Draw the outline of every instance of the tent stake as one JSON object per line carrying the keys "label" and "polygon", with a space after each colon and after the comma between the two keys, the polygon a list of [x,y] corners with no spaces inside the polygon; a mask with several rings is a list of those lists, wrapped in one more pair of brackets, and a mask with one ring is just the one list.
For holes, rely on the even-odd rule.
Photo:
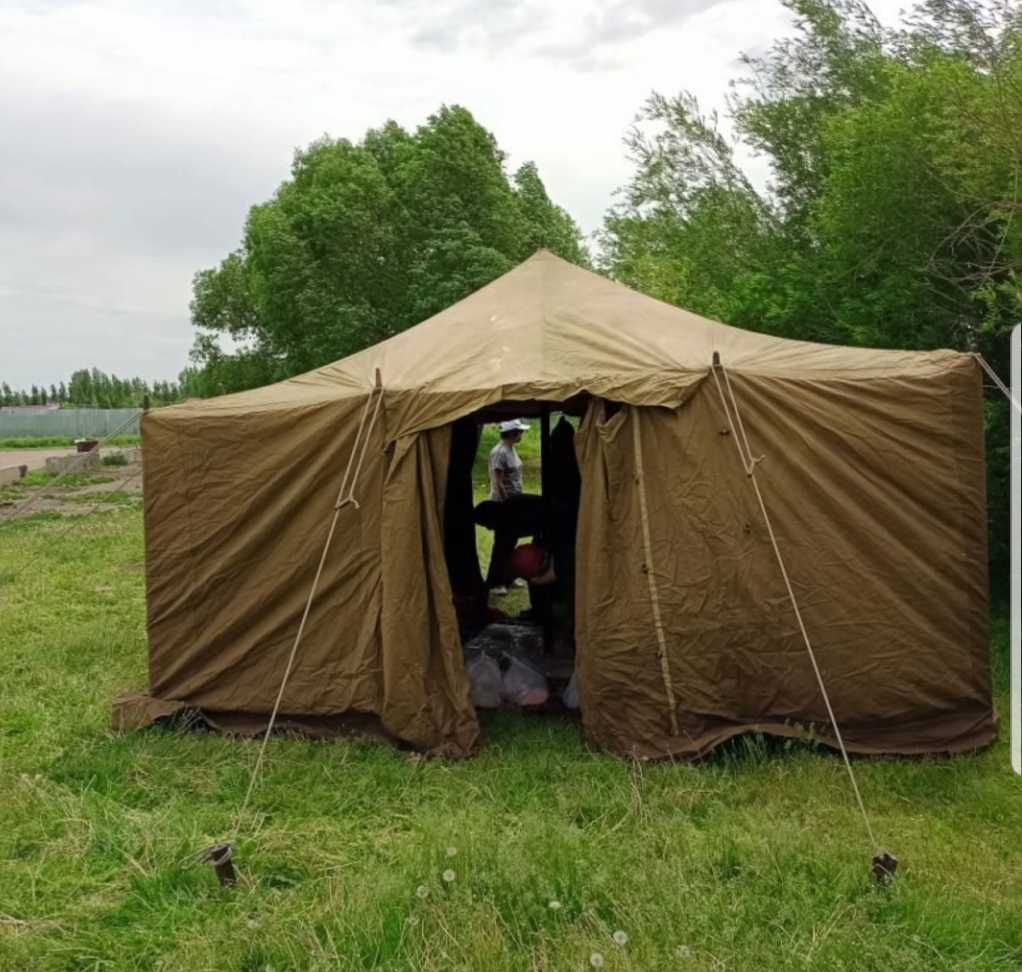
{"label": "tent stake", "polygon": [[233,852],[233,845],[229,841],[213,845],[201,853],[200,860],[213,866],[221,887],[234,887],[237,883],[237,873],[232,862]]}
{"label": "tent stake", "polygon": [[888,885],[895,875],[898,864],[898,859],[886,851],[883,851],[872,858],[871,870],[875,881],[879,886],[884,886]]}

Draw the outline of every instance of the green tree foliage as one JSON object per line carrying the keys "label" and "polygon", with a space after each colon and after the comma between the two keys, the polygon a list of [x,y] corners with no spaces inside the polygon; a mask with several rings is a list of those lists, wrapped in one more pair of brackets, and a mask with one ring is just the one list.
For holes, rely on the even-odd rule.
{"label": "green tree foliage", "polygon": [[[691,95],[651,96],[626,141],[636,168],[619,204],[605,218],[602,268],[618,279],[688,308],[754,330],[826,342],[919,349],[946,347],[982,352],[1004,375],[1008,369],[1008,331],[1022,316],[1022,13],[1017,5],[973,0],[929,0],[916,6],[900,28],[887,31],[860,0],[782,0],[796,17],[796,32],[758,56],[743,58],[745,76],[734,83],[726,104],[738,144],[769,161],[771,177],[766,189],[757,189],[737,161],[736,144],[722,136],[716,116],[704,115]],[[999,574],[1007,570],[1007,404],[992,396],[988,409],[992,565]]]}
{"label": "green tree foliage", "polygon": [[[200,333],[191,356],[196,366],[182,380],[199,394],[215,394],[251,387],[326,364],[404,330],[481,287],[543,246],[576,263],[589,262],[577,225],[548,196],[534,164],[525,163],[509,178],[504,155],[493,138],[463,107],[443,107],[413,133],[392,122],[368,132],[360,143],[326,137],[297,152],[290,177],[270,201],[251,208],[241,247],[216,266],[195,276],[191,316]],[[224,352],[220,339],[227,335],[237,350]]]}

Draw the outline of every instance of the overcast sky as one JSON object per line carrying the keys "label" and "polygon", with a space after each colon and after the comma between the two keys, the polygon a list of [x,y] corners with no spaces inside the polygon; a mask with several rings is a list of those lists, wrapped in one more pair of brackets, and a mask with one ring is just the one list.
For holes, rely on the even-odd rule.
{"label": "overcast sky", "polygon": [[[590,232],[597,228],[614,192],[630,175],[621,139],[648,92],[692,89],[709,108],[719,104],[741,51],[758,51],[789,28],[786,14],[775,0],[563,0],[540,3],[512,0],[293,0],[287,3],[225,0],[89,2],[0,0],[0,378],[16,387],[60,381],[81,365],[152,379],[176,378],[193,340],[188,311],[191,277],[237,247],[248,206],[268,198],[288,173],[293,149],[325,133],[354,139],[389,118],[413,128],[442,103],[463,103],[496,137],[514,165],[534,159],[551,194]],[[872,5],[885,22],[897,18],[898,0],[878,0]]]}

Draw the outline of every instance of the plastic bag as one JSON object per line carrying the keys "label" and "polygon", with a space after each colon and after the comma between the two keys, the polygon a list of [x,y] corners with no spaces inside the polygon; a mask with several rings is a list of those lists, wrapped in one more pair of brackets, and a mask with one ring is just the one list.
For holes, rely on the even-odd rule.
{"label": "plastic bag", "polygon": [[503,673],[502,688],[502,698],[508,703],[523,707],[544,705],[550,696],[546,676],[521,659],[506,653],[505,657],[508,667]]}
{"label": "plastic bag", "polygon": [[562,701],[565,707],[571,710],[579,710],[580,704],[577,683],[577,673],[573,672],[571,677],[567,685],[562,694]]}
{"label": "plastic bag", "polygon": [[491,709],[499,708],[501,704],[502,686],[502,677],[499,665],[495,659],[484,653],[467,656],[465,663],[465,670],[470,686],[472,703],[476,708]]}
{"label": "plastic bag", "polygon": [[515,622],[495,622],[489,624],[468,641],[464,646],[467,653],[484,652],[498,659],[506,652],[513,653],[517,655],[542,652],[543,638],[542,629],[537,625],[522,624]]}

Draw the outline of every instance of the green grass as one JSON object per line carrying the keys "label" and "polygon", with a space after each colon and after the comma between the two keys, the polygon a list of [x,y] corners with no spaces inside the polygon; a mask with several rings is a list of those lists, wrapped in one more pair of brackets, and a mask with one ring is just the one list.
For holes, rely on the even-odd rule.
{"label": "green grass", "polygon": [[9,485],[14,488],[25,488],[43,486],[54,484],[67,487],[77,487],[107,483],[115,480],[111,475],[80,473],[69,473],[65,474],[49,473],[43,470],[32,470],[20,479]]}
{"label": "green grass", "polygon": [[[62,474],[52,474],[42,470],[32,470],[20,479],[0,487],[0,501],[13,501],[24,502],[27,497],[27,491],[34,488],[54,486],[63,491],[85,486],[109,483],[114,481],[115,477],[107,475],[76,473]],[[78,499],[62,492],[61,500]]]}
{"label": "green grass", "polygon": [[[163,729],[114,736],[108,728],[111,697],[147,683],[141,513],[117,508],[68,526],[44,515],[0,529],[0,970],[68,970],[586,970],[593,951],[605,956],[604,969],[1006,970],[1022,964],[1022,790],[1009,770],[1006,739],[986,753],[953,759],[858,761],[855,768],[878,835],[901,860],[901,875],[887,892],[874,889],[867,875],[869,852],[840,761],[830,754],[753,739],[737,743],[704,765],[642,765],[587,750],[573,722],[502,714],[484,718],[485,743],[477,757],[458,763],[417,759],[380,742],[273,740],[236,855],[243,883],[232,892],[218,889],[210,866],[191,863],[193,853],[228,835],[256,754],[255,743]],[[1003,706],[1007,630],[997,623],[998,695]],[[630,936],[623,948],[610,939],[616,928]]]}
{"label": "green grass", "polygon": [[[23,437],[10,437],[0,438],[0,450],[17,449],[45,448],[50,449],[66,447],[74,447],[75,437],[53,437],[25,436]],[[102,441],[108,446],[138,446],[141,442],[141,437],[136,435],[119,435]],[[101,435],[97,438],[102,439]]]}
{"label": "green grass", "polygon": [[141,505],[141,494],[120,490],[110,490],[70,495],[61,497],[63,502],[86,505],[95,504],[126,505],[136,504]]}

